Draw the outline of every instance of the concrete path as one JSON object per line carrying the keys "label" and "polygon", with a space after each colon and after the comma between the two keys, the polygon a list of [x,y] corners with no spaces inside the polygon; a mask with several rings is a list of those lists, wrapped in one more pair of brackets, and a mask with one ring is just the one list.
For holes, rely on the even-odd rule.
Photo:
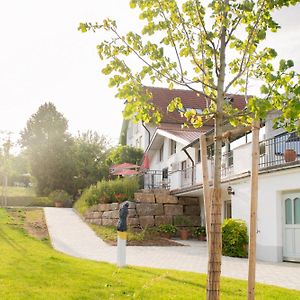
{"label": "concrete path", "polygon": [[[45,208],[45,215],[52,244],[55,249],[64,253],[77,257],[113,263],[116,263],[116,247],[110,246],[103,242],[81,219],[72,209],[62,208]],[[185,247],[176,246],[170,247],[149,247],[127,246],[127,265],[142,266],[189,271],[202,273],[206,273],[207,269],[207,248],[205,242],[193,241],[187,241]],[[257,262],[256,281],[259,282],[288,288],[300,290],[300,264],[290,263],[273,263]],[[248,267],[246,259],[223,257],[222,264],[222,276],[247,280],[247,271]]]}

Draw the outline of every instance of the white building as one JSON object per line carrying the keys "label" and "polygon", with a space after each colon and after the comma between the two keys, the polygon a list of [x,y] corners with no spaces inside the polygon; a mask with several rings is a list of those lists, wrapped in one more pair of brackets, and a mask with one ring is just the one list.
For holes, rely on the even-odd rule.
{"label": "white building", "polygon": [[[289,134],[285,133],[281,130],[272,130],[272,117],[269,117],[264,128],[261,129],[260,144],[260,159],[257,224],[257,258],[266,261],[278,262],[283,260],[294,261],[300,261],[300,139],[295,133]],[[202,168],[200,157],[199,138],[195,139],[192,143],[187,143],[193,135],[199,136],[200,132],[186,131],[173,131],[166,129],[158,129],[155,133],[148,150],[150,162],[149,174],[145,175],[145,187],[167,187],[174,196],[199,197],[202,204],[201,221],[204,225],[204,217],[202,175]],[[223,218],[233,218],[245,220],[249,226],[250,206],[251,143],[251,132],[245,136],[223,147],[222,179],[223,191]],[[295,161],[285,161],[284,153],[287,148],[293,149],[296,154]],[[213,180],[213,154],[209,147],[208,151],[209,161],[209,179]]]}
{"label": "white building", "polygon": [[[276,262],[285,260],[292,261],[300,261],[300,139],[294,134],[287,134],[280,130],[273,130],[272,125],[273,114],[269,114],[260,136],[260,152],[257,228],[257,259]],[[190,91],[176,90],[171,90],[160,88],[150,88],[153,95],[153,102],[161,111],[163,115],[162,122],[159,126],[129,123],[127,131],[127,144],[141,147],[149,157],[150,169],[145,173],[144,184],[145,188],[167,188],[174,196],[199,197],[202,203],[201,212],[201,221],[204,225],[203,189],[202,182],[202,168],[200,157],[199,137],[201,131],[207,134],[212,128],[211,124],[200,130],[180,128],[183,122],[179,112],[167,113],[167,105],[175,97],[181,97],[185,108],[203,109],[206,104],[204,98]],[[237,140],[226,144],[223,149],[222,177],[223,193],[223,218],[231,218],[244,219],[249,226],[250,206],[251,139],[251,132]],[[209,169],[209,179],[213,179],[213,149],[210,145],[208,149]],[[241,110],[244,105],[242,96],[231,96],[230,101]],[[285,161],[284,153],[287,148],[293,149],[296,154],[295,161]],[[228,190],[229,186],[233,191]]]}

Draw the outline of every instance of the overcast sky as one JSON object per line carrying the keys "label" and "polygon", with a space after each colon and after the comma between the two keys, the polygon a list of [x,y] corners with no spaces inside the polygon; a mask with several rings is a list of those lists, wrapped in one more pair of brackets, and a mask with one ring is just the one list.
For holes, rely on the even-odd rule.
{"label": "overcast sky", "polygon": [[[36,112],[39,106],[47,101],[53,102],[61,113],[69,120],[69,132],[76,134],[78,130],[83,131],[90,129],[109,136],[115,143],[118,138],[122,122],[122,101],[113,98],[116,91],[107,87],[107,79],[101,73],[101,63],[97,55],[96,45],[103,37],[100,32],[83,34],[76,30],[80,21],[100,21],[104,18],[110,16],[117,20],[120,28],[125,31],[139,26],[135,22],[136,12],[129,9],[128,0],[111,0],[107,1],[99,0],[8,0],[0,0],[0,40],[0,129],[17,133],[24,128],[29,117]],[[293,58],[300,72],[300,9],[299,4],[296,8],[286,9],[279,13],[277,18],[282,26],[281,32],[269,38],[269,44],[277,49],[281,57]]]}

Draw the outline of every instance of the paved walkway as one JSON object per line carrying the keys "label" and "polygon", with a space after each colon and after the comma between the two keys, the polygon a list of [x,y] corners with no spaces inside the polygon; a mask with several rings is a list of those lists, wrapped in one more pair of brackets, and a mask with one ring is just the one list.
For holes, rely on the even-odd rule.
{"label": "paved walkway", "polygon": [[[52,245],[57,250],[76,257],[101,261],[116,263],[116,247],[110,246],[103,242],[81,219],[72,209],[64,208],[45,208],[45,214]],[[175,246],[171,247],[155,247],[127,246],[127,265],[143,266],[190,271],[202,273],[206,273],[207,269],[207,250],[205,242],[193,241],[186,241],[186,247]],[[258,282],[300,290],[300,264],[290,263],[272,263],[258,262],[256,269],[256,281]],[[247,260],[237,258],[223,257],[222,264],[222,276],[243,279],[247,279]]]}

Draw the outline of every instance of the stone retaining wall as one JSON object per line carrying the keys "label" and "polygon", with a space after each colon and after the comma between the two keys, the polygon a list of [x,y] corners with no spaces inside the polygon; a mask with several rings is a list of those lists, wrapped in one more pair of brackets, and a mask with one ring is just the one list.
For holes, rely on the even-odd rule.
{"label": "stone retaining wall", "polygon": [[[199,198],[185,197],[177,197],[170,195],[166,192],[158,192],[152,193],[149,192],[145,193],[135,193],[135,202],[129,202],[129,212],[127,222],[129,227],[143,227],[141,228],[158,226],[162,224],[172,224],[176,226],[187,226],[179,216],[185,216],[189,219],[191,226],[200,226],[200,211]],[[85,215],[85,220],[93,224],[116,226],[119,218],[119,203],[113,203],[111,204],[99,204],[91,207]]]}

